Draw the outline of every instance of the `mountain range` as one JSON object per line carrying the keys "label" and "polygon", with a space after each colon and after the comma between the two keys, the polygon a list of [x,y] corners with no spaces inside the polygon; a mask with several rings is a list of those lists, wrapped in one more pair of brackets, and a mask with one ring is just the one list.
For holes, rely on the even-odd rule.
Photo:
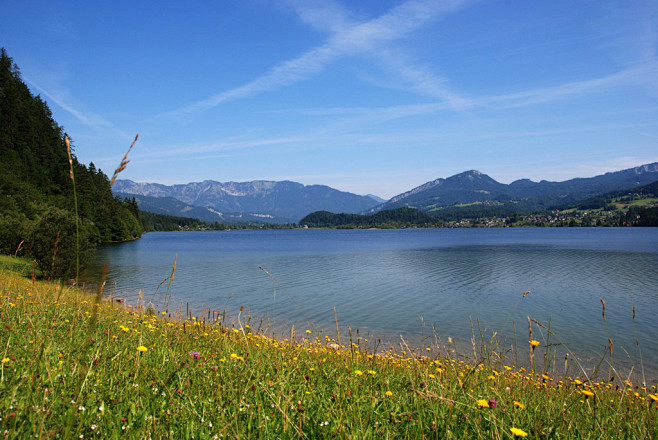
{"label": "mountain range", "polygon": [[385,202],[375,196],[363,196],[341,191],[322,185],[308,185],[287,181],[218,182],[210,180],[169,186],[155,183],[139,183],[128,180],[118,180],[113,187],[114,193],[122,197],[135,197],[140,209],[155,213],[197,218],[210,222],[250,222],[295,223],[308,214],[317,211],[352,214],[369,213],[405,207],[415,208],[432,215],[458,211],[495,209],[499,212],[526,212],[563,206],[613,191],[624,190],[648,184],[658,180],[658,162],[589,178],[576,178],[561,182],[542,181],[536,182],[526,179],[517,180],[509,184],[503,184],[476,170],[467,171],[447,178],[439,178],[396,196]]}
{"label": "mountain range", "polygon": [[247,222],[294,223],[311,212],[322,210],[337,212],[356,213],[366,211],[379,205],[380,201],[368,196],[363,196],[341,191],[322,185],[305,185],[289,181],[276,182],[272,181],[232,182],[223,183],[210,180],[169,186],[155,183],[138,183],[128,180],[117,180],[113,188],[114,193],[122,197],[134,197],[141,209],[154,213],[197,218],[211,222]]}
{"label": "mountain range", "polygon": [[444,179],[436,179],[392,198],[385,203],[373,208],[371,212],[407,207],[412,207],[430,214],[437,214],[442,211],[460,209],[477,206],[502,206],[513,212],[524,212],[557,207],[570,204],[612,191],[624,190],[648,184],[658,180],[658,162],[589,178],[576,178],[561,182],[542,181],[534,182],[528,179],[517,180],[509,184],[503,184],[476,170],[467,171]]}

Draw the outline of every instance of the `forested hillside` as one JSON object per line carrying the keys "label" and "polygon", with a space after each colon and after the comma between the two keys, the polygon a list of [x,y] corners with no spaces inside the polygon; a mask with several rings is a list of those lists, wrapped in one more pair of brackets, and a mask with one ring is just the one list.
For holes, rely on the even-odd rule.
{"label": "forested hillside", "polygon": [[344,213],[337,214],[325,211],[320,211],[312,213],[303,218],[298,224],[318,228],[397,228],[420,227],[438,227],[442,225],[442,222],[416,209],[410,208],[397,208],[399,209],[380,211],[371,215],[348,214]]}
{"label": "forested hillside", "polygon": [[[75,263],[76,243],[76,223],[73,187],[70,171],[64,129],[55,122],[47,105],[39,96],[33,96],[21,78],[19,69],[3,48],[0,57],[0,252],[35,258],[46,276],[70,276]],[[123,201],[113,196],[108,177],[92,163],[87,166],[79,163],[72,150],[72,164],[77,194],[80,243],[80,255],[84,257],[96,243],[129,240],[140,236],[142,232],[137,205],[131,201]]]}

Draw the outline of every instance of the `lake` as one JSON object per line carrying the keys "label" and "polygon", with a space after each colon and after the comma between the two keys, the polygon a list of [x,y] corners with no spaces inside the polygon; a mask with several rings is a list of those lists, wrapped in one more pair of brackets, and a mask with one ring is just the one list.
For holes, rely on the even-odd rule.
{"label": "lake", "polygon": [[[251,230],[147,233],[138,241],[100,247],[84,277],[92,284],[104,261],[110,262],[106,293],[126,298],[134,305],[141,289],[147,302],[162,310],[169,295],[169,310],[180,309],[200,317],[211,309],[235,317],[243,305],[253,327],[269,324],[269,332],[283,336],[294,325],[298,334],[308,330],[336,337],[335,308],[343,344],[347,341],[347,326],[351,327],[353,338],[372,349],[407,342],[415,348],[430,347],[438,336],[443,347],[450,337],[459,353],[472,353],[472,336],[490,338],[495,331],[507,348],[518,342],[519,353],[528,353],[528,317],[551,329],[550,343],[561,343],[559,350],[569,349],[581,360],[600,360],[612,338],[614,364],[628,369],[633,365],[638,375],[643,367],[648,380],[658,378],[658,228],[510,228],[502,229],[322,230]],[[533,322],[533,338],[545,343],[548,331]],[[177,255],[176,275],[167,294],[167,281],[156,291],[159,284],[169,275]],[[606,302],[606,321],[603,320],[601,298]],[[557,365],[564,364],[561,351],[556,356]]]}

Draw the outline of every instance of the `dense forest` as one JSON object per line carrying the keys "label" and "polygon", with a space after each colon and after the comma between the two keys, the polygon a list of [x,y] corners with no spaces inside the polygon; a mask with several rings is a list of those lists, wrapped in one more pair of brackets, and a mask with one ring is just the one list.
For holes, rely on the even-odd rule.
{"label": "dense forest", "polygon": [[145,232],[166,231],[191,230],[224,230],[229,228],[226,224],[222,223],[209,224],[202,220],[195,218],[175,216],[153,213],[145,211],[140,211],[140,220]]}
{"label": "dense forest", "polygon": [[380,211],[371,215],[347,214],[344,213],[336,214],[325,211],[319,211],[309,214],[298,223],[309,227],[332,228],[398,228],[421,227],[438,227],[442,225],[442,222],[416,209],[406,207],[390,210]]}
{"label": "dense forest", "polygon": [[[108,177],[92,163],[86,166],[78,162],[72,145],[70,166],[64,129],[56,123],[46,102],[39,96],[33,96],[21,77],[20,70],[3,48],[0,54],[0,166],[0,253],[34,258],[45,275],[60,278],[75,275],[76,254],[83,263],[96,244],[130,240],[139,237],[143,231],[139,218],[139,210],[134,202],[113,197]],[[74,177],[77,200],[77,218],[73,181],[71,171]]]}

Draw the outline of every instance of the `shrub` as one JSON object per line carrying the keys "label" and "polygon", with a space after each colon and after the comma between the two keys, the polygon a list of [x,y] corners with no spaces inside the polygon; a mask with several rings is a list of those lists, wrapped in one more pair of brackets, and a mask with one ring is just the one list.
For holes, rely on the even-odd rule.
{"label": "shrub", "polygon": [[89,236],[90,226],[84,224],[80,225],[79,250],[76,241],[76,217],[70,212],[57,208],[49,207],[36,222],[30,238],[30,254],[36,261],[39,268],[47,278],[64,278],[75,274],[76,266],[76,256],[78,256],[81,265],[89,259],[94,249]]}

